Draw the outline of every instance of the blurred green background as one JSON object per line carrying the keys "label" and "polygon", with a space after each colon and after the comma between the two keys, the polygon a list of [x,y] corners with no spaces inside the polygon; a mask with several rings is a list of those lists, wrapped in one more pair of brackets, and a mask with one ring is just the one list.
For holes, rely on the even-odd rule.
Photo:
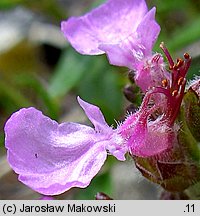
{"label": "blurred green background", "polygon": [[[38,194],[26,191],[26,187],[17,182],[17,177],[7,166],[5,157],[4,138],[3,128],[6,121],[12,113],[23,107],[33,106],[43,111],[43,113],[60,122],[67,121],[75,121],[89,124],[87,120],[76,101],[76,96],[78,95],[88,102],[98,105],[105,115],[107,122],[111,125],[116,125],[114,119],[118,120],[123,119],[128,103],[122,93],[124,87],[128,82],[127,76],[128,69],[116,67],[109,65],[105,56],[83,56],[75,52],[64,38],[60,30],[60,22],[70,16],[80,15],[104,1],[96,0],[7,0],[1,0],[0,3],[0,172],[0,199],[20,199],[39,198]],[[160,52],[159,47],[159,42],[164,41],[174,57],[177,57],[187,51],[193,56],[193,62],[187,78],[191,79],[195,74],[200,75],[200,0],[169,0],[165,1],[153,0],[146,0],[149,7],[157,6],[157,11],[156,18],[161,27],[161,33],[157,42],[154,50]],[[119,163],[114,158],[109,158],[99,175],[93,180],[91,185],[86,189],[73,189],[61,196],[57,199],[94,199],[94,195],[101,190],[111,196],[116,196],[113,186],[113,181],[110,170],[113,164]],[[135,106],[139,106],[139,101],[135,100]],[[116,197],[120,200],[120,192]],[[144,198],[151,199],[144,194]],[[121,194],[121,198],[127,196]]]}

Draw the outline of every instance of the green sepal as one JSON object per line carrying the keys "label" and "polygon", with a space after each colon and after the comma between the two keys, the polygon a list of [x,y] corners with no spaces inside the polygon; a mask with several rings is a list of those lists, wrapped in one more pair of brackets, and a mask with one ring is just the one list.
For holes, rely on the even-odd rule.
{"label": "green sepal", "polygon": [[198,142],[200,142],[200,101],[199,97],[195,91],[191,88],[185,93],[183,100],[183,109],[185,120],[187,124],[188,128],[193,136],[196,140]]}
{"label": "green sepal", "polygon": [[177,159],[172,155],[168,157],[167,153],[166,156],[162,158],[159,159],[155,158],[146,158],[134,157],[134,159],[136,166],[144,177],[145,177],[152,182],[156,183],[163,187],[166,190],[172,192],[181,192],[188,188],[190,186],[200,181],[200,170],[197,164],[198,163],[194,163],[191,161],[184,161],[183,158],[177,158]]}

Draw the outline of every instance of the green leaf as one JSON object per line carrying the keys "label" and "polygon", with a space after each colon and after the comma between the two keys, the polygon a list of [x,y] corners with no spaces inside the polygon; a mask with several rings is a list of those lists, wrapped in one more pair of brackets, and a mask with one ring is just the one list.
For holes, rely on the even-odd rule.
{"label": "green leaf", "polygon": [[116,120],[122,111],[123,99],[123,95],[121,90],[124,83],[121,75],[118,70],[117,72],[115,67],[108,66],[107,61],[105,61],[105,56],[99,56],[94,58],[93,64],[88,68],[89,73],[83,77],[81,82],[78,87],[78,94],[85,100],[100,107],[106,118],[107,122],[112,124],[115,118]]}
{"label": "green leaf", "polygon": [[0,9],[8,9],[8,8],[16,6],[18,4],[23,2],[25,0],[1,0],[0,3]]}
{"label": "green leaf", "polygon": [[199,182],[195,184],[190,187],[185,191],[188,196],[189,196],[191,200],[199,200],[200,198],[200,180]]}
{"label": "green leaf", "polygon": [[177,28],[177,29],[173,34],[173,35],[168,42],[167,40],[167,46],[172,52],[178,50],[179,50],[185,46],[186,46],[191,43],[199,39],[200,37],[200,30],[199,25],[200,21],[200,17],[196,17],[195,20],[194,20],[186,25],[185,25],[181,28]]}
{"label": "green leaf", "polygon": [[37,78],[32,75],[26,74],[21,74],[17,76],[15,81],[16,81],[18,85],[25,87],[32,88],[36,94],[38,99],[39,98],[43,100],[42,101],[44,104],[47,111],[46,114],[52,118],[54,119],[58,119],[58,106],[54,100],[51,97],[42,83]]}
{"label": "green leaf", "polygon": [[199,142],[200,142],[200,102],[197,94],[190,88],[186,93],[184,96],[183,103],[184,101],[184,112],[185,120],[190,131],[195,139]]}
{"label": "green leaf", "polygon": [[88,56],[82,56],[76,52],[71,48],[68,48],[63,54],[60,59],[52,77],[49,83],[48,91],[51,96],[51,97],[55,98],[62,97],[65,95],[74,87],[80,82],[83,76],[86,72],[90,73],[88,66],[93,61],[92,57]]}
{"label": "green leaf", "polygon": [[38,1],[30,0],[23,0],[23,5],[28,8],[35,11],[39,11],[41,14],[45,14],[52,17],[60,23],[60,19],[61,20],[65,18],[66,18],[66,14],[67,14],[64,8],[59,3],[59,1],[55,0],[47,0],[49,1],[43,0]]}
{"label": "green leaf", "polygon": [[58,2],[59,1],[53,0],[47,0],[49,1],[43,0],[38,1],[30,0],[1,0],[0,3],[0,9],[9,9],[20,5],[28,8],[31,10],[37,11],[43,14],[49,15],[55,19],[60,22],[60,20],[66,18],[66,12]]}
{"label": "green leaf", "polygon": [[196,56],[198,57],[192,58],[192,61],[189,69],[187,75],[187,80],[189,80],[193,79],[196,75],[200,75],[200,56]]}
{"label": "green leaf", "polygon": [[156,5],[157,12],[160,16],[163,15],[158,13],[168,13],[172,11],[173,10],[177,10],[177,8],[183,9],[184,8],[188,5],[187,0],[175,0],[177,1],[172,0],[164,1],[155,0],[153,1],[149,1],[148,4],[149,4],[151,8],[152,7]]}
{"label": "green leaf", "polygon": [[0,80],[0,92],[1,92],[0,94],[6,96],[7,98],[8,99],[13,102],[14,105],[19,108],[24,107],[28,107],[32,105],[32,104],[29,100],[25,98],[17,88],[13,87],[7,83],[2,80]]}
{"label": "green leaf", "polygon": [[180,124],[181,127],[178,134],[178,140],[181,146],[183,153],[188,159],[198,163],[200,162],[200,153],[199,149],[200,141],[199,143],[200,119],[200,108],[198,102],[197,96],[192,89],[191,90],[190,88],[184,96],[182,105],[180,111],[179,117],[178,117]]}
{"label": "green leaf", "polygon": [[[4,145],[5,136],[3,132],[1,133],[0,134],[0,148],[5,146]],[[2,151],[1,148],[0,151]]]}

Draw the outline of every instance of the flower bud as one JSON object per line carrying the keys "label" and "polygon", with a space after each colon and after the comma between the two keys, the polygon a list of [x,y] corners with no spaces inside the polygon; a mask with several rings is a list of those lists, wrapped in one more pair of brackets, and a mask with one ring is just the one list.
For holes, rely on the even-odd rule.
{"label": "flower bud", "polygon": [[123,91],[124,95],[129,102],[130,100],[130,102],[134,103],[135,99],[136,99],[135,90],[134,86],[130,85],[128,85],[124,87]]}

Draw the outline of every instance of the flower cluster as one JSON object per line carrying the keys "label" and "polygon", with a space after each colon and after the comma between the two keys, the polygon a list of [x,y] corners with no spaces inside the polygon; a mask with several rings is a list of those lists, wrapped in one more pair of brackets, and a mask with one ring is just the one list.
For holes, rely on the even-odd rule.
{"label": "flower cluster", "polygon": [[161,54],[151,52],[161,29],[155,19],[155,7],[149,11],[144,0],[108,0],[107,2],[83,16],[79,17],[73,17],[61,23],[61,29],[67,39],[76,50],[82,54],[95,55],[106,53],[111,64],[128,67],[134,75],[135,82],[145,94],[143,101],[138,111],[129,115],[115,130],[107,124],[99,108],[84,101],[78,97],[78,102],[95,128],[70,122],[60,124],[50,119],[34,108],[22,109],[12,115],[5,125],[5,141],[8,152],[8,161],[15,172],[19,174],[19,180],[41,194],[50,195],[59,194],[73,187],[79,187],[83,188],[89,185],[92,178],[98,173],[105,161],[108,153],[119,160],[124,161],[126,152],[135,157],[148,158],[164,156],[174,148],[173,144],[177,142],[177,135],[180,125],[176,121],[184,94],[186,82],[185,76],[190,65],[191,59],[189,55],[185,54],[183,59],[179,59],[174,62],[164,44],[161,44],[161,48],[168,59],[170,72],[166,68]]}

